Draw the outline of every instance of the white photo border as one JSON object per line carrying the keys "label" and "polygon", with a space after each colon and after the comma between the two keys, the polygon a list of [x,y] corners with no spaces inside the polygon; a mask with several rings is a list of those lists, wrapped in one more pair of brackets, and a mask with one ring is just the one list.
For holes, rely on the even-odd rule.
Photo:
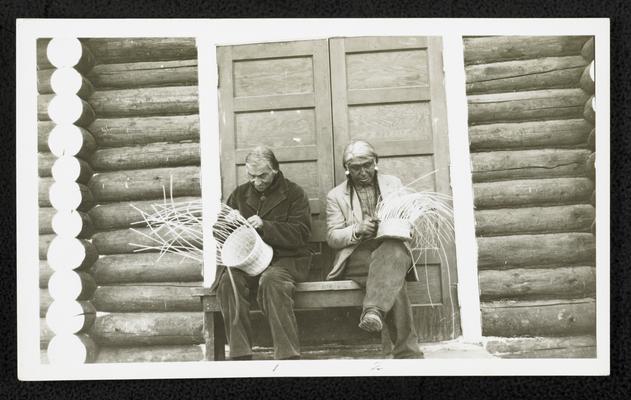
{"label": "white photo border", "polygon": [[[609,74],[610,23],[604,18],[582,19],[237,19],[117,19],[20,19],[16,21],[16,104],[17,254],[18,376],[20,380],[57,380],[244,377],[448,375],[608,375],[610,366],[609,209],[610,117]],[[325,38],[339,36],[442,36],[445,49],[445,65],[449,129],[458,259],[477,259],[468,142],[458,135],[467,135],[466,104],[461,37],[476,35],[591,35],[595,36],[596,83],[596,189],[597,357],[593,359],[477,359],[250,361],[89,364],[62,368],[40,363],[37,245],[38,241],[37,200],[37,134],[36,39],[42,37],[189,37],[196,38],[199,63],[200,143],[202,155],[202,192],[205,215],[212,215],[212,200],[220,197],[218,113],[215,46],[223,45]],[[463,337],[470,343],[481,341],[479,299],[460,305],[468,309],[463,324]],[[458,268],[459,278],[468,278],[459,285],[459,292],[478,295],[477,267],[469,271]],[[205,256],[206,280],[212,280],[214,257],[208,251]],[[212,238],[210,232],[204,231],[204,238]]]}

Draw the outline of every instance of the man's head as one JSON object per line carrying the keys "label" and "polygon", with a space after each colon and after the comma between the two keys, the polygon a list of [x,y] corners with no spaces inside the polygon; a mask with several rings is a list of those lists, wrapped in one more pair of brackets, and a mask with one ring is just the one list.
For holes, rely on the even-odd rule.
{"label": "man's head", "polygon": [[354,184],[363,186],[372,184],[374,180],[375,174],[377,167],[378,157],[373,147],[368,142],[361,140],[357,140],[347,145],[343,153],[343,165],[347,174]]}
{"label": "man's head", "polygon": [[274,154],[271,149],[265,146],[257,146],[245,157],[245,166],[248,179],[258,192],[264,192],[272,183],[279,170],[279,164]]}

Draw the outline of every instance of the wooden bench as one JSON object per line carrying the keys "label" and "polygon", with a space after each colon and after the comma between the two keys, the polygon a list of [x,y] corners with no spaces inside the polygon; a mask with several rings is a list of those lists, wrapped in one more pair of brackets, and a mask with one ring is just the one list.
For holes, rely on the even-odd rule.
{"label": "wooden bench", "polygon": [[[334,308],[361,307],[363,302],[365,291],[360,285],[351,280],[325,281],[326,276],[332,266],[332,252],[326,244],[326,227],[322,222],[314,220],[312,224],[312,236],[311,241],[316,247],[311,268],[310,281],[296,284],[296,290],[294,300],[294,307],[297,312],[311,310],[317,310]],[[204,335],[206,350],[206,360],[225,360],[225,350],[226,340],[224,320],[220,311],[215,293],[211,293],[209,288],[199,288],[193,295],[201,297],[204,315]],[[407,282],[409,298],[412,304],[429,304],[429,294],[426,280],[419,282]],[[440,297],[439,293],[434,293],[435,299]]]}

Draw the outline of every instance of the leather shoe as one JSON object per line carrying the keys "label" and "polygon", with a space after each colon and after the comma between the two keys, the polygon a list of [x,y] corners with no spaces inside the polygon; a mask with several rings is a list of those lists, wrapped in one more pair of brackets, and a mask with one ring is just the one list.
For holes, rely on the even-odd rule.
{"label": "leather shoe", "polygon": [[360,320],[359,327],[364,330],[370,332],[377,332],[382,330],[383,324],[380,315],[375,311],[370,310],[365,313]]}

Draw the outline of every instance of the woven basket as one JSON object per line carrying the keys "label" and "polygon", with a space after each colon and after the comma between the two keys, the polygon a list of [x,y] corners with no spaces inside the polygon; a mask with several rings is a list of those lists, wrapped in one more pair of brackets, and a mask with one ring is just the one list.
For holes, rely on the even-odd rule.
{"label": "woven basket", "polygon": [[379,224],[376,236],[377,239],[396,239],[406,241],[412,241],[412,225],[408,220],[404,219],[386,219],[379,222]]}
{"label": "woven basket", "polygon": [[263,241],[253,228],[246,226],[241,226],[231,233],[225,241],[222,247],[222,253],[221,255],[223,264],[229,267],[241,269],[250,276],[256,276],[263,272],[269,265],[273,256],[273,249]]}

